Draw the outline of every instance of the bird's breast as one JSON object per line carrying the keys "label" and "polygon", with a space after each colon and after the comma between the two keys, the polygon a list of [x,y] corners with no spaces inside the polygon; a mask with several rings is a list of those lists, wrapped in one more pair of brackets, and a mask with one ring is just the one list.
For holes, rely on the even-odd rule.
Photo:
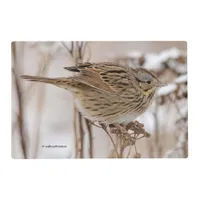
{"label": "bird's breast", "polygon": [[118,119],[116,119],[115,123],[122,124],[120,123],[125,123],[126,124],[131,122],[135,120],[138,116],[137,114],[126,114],[128,115],[123,115],[118,117]]}

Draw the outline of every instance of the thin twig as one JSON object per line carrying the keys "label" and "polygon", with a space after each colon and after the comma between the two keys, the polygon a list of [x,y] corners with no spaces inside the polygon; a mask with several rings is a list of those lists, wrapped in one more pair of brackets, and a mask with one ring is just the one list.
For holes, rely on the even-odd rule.
{"label": "thin twig", "polygon": [[123,144],[123,140],[120,140],[120,158],[124,157],[123,156],[123,153],[124,149],[125,149]]}
{"label": "thin twig", "polygon": [[113,140],[113,139],[107,130],[105,125],[103,124],[101,124],[102,129],[106,132],[110,139],[112,143],[116,153],[118,159],[119,157],[120,159],[120,155],[118,153],[117,148]]}
{"label": "thin twig", "polygon": [[183,148],[184,156],[186,159],[188,156],[188,131],[186,134],[186,140]]}
{"label": "thin twig", "polygon": [[82,121],[82,117],[80,112],[78,112],[79,127],[80,137],[80,158],[83,158],[84,156],[84,136],[85,134],[84,133]]}
{"label": "thin twig", "polygon": [[[78,158],[79,148],[78,134],[77,129],[77,112],[78,112],[75,103],[74,105],[74,117],[73,121],[74,129],[74,133],[75,149],[75,158]],[[61,42],[62,44],[68,52],[73,60],[76,60],[77,58],[76,53],[74,51],[74,43],[72,40],[71,45],[71,49],[69,49],[67,45],[63,42]]]}
{"label": "thin twig", "polygon": [[89,137],[89,152],[90,158],[93,158],[93,143],[92,132],[90,124],[90,121],[87,119],[85,119],[86,126],[88,131]]}
{"label": "thin twig", "polygon": [[134,145],[135,153],[138,154],[136,144]]}
{"label": "thin twig", "polygon": [[158,157],[161,157],[162,153],[162,148],[160,144],[160,136],[159,129],[158,114],[158,100],[156,97],[155,102],[155,116],[154,114],[155,118],[155,144],[157,149],[158,155]]}
{"label": "thin twig", "polygon": [[[84,149],[84,132],[83,128],[82,119],[83,118],[80,112],[76,109],[76,105],[74,105],[74,128],[75,144],[76,154],[75,156],[77,159],[79,147],[79,143],[77,131],[77,124],[79,124],[80,143],[80,157],[82,158],[84,157],[83,153]],[[63,42],[61,42],[63,45],[67,50],[75,62],[75,63],[82,62],[85,52],[85,47],[83,52],[84,42],[81,42],[79,46],[79,42],[73,42],[72,40],[71,45],[71,49],[69,49],[67,45]],[[91,125],[88,120],[84,119],[86,123],[86,127],[89,135],[89,150],[90,156],[92,159],[93,155],[93,146]],[[76,117],[77,115],[78,113],[78,118]],[[77,123],[77,119],[78,121],[80,123]]]}
{"label": "thin twig", "polygon": [[129,149],[128,153],[126,158],[129,158],[131,152],[132,146],[130,146]]}
{"label": "thin twig", "polygon": [[83,56],[82,52],[83,46],[83,42],[81,40],[80,46],[78,43],[78,49],[79,59],[82,60],[83,60]]}
{"label": "thin twig", "polygon": [[[19,111],[18,118],[18,122],[21,140],[20,139],[21,143],[21,146],[24,158],[27,159],[27,155],[26,142],[24,133],[23,120],[23,109],[21,95],[21,90],[19,82],[15,72],[14,68],[12,68],[12,73],[14,77],[16,89],[17,99],[18,97],[18,107]],[[12,52],[13,60],[14,64],[13,64],[16,69],[16,44],[17,43],[13,42],[11,48],[12,46]]]}
{"label": "thin twig", "polygon": [[75,148],[75,158],[78,158],[78,152],[79,146],[78,139],[77,128],[76,124],[77,112],[76,106],[74,106],[74,118],[73,123],[74,121],[73,125],[74,123],[74,134]]}
{"label": "thin twig", "polygon": [[73,53],[72,47],[70,50],[68,47],[64,42],[61,42],[62,44],[66,49],[71,56],[72,56],[72,51]]}
{"label": "thin twig", "polygon": [[83,51],[83,57],[85,57],[86,47],[88,47],[88,51],[89,55],[87,59],[84,59],[88,62],[90,60],[91,56],[91,49],[89,45],[89,42],[85,42],[84,48]]}
{"label": "thin twig", "polygon": [[[82,50],[83,44],[81,43],[82,44],[80,47],[78,42],[72,42],[71,45],[71,49],[72,55],[76,63],[81,62],[83,57],[82,54]],[[83,118],[80,112],[79,113],[77,109],[76,112],[78,112],[78,119],[80,139],[80,157],[83,158],[84,156],[84,136],[85,136],[83,128],[82,120]],[[74,47],[74,43],[76,44],[75,49]],[[75,125],[76,123],[78,121],[75,121]]]}
{"label": "thin twig", "polygon": [[24,158],[26,159],[27,157],[26,144],[24,132],[23,127],[23,116],[22,118],[23,114],[22,115],[23,111],[23,107],[21,103],[21,100],[20,87],[16,77],[14,73],[14,75],[15,83],[17,96],[18,100],[18,107],[19,111],[18,118],[17,117],[19,127],[21,140],[19,141],[21,141],[21,145]]}
{"label": "thin twig", "polygon": [[97,125],[93,122],[89,120],[88,121],[89,124],[94,126],[98,128],[102,128],[102,127]]}
{"label": "thin twig", "polygon": [[74,49],[74,42],[72,40],[71,45],[71,53],[70,51],[71,55],[73,55]]}
{"label": "thin twig", "polygon": [[[40,136],[41,120],[42,116],[41,115],[44,104],[45,91],[45,87],[46,86],[42,85],[39,91],[39,95],[38,102],[37,101],[38,108],[37,113],[40,113],[39,116],[36,117],[37,125],[36,138],[35,152],[34,157],[36,158],[38,153],[39,147],[39,138],[40,140],[39,134]],[[47,72],[49,68],[51,60],[53,59],[51,54],[48,52],[46,55],[46,59],[44,55],[43,55],[39,64],[40,68],[42,68],[42,76],[46,76],[45,75]]]}

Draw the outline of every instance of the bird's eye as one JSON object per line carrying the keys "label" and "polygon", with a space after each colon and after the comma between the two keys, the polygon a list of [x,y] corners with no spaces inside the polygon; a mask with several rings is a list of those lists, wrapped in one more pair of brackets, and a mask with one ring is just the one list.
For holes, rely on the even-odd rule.
{"label": "bird's eye", "polygon": [[151,81],[148,81],[145,83],[150,84],[151,84]]}

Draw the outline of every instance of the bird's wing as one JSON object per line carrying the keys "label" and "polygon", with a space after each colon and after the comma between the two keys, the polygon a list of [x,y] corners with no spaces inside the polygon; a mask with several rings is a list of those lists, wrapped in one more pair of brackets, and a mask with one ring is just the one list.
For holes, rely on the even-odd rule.
{"label": "bird's wing", "polygon": [[81,63],[74,66],[69,67],[65,67],[65,69],[70,70],[68,71],[78,72],[78,76],[74,76],[74,80],[90,86],[99,90],[103,90],[103,91],[111,93],[118,93],[122,92],[125,88],[130,87],[132,86],[130,81],[130,77],[128,72],[128,68],[124,67],[125,66],[120,66],[115,63],[106,62],[102,63]]}

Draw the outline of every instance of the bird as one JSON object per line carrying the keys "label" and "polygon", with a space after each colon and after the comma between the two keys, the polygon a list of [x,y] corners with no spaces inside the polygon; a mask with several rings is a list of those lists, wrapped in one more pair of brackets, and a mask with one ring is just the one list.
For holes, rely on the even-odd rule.
{"label": "bird", "polygon": [[68,90],[74,97],[77,108],[82,115],[90,121],[102,123],[107,125],[114,124],[128,124],[144,113],[150,106],[155,96],[157,89],[166,85],[166,84],[160,81],[154,73],[147,69],[142,67],[138,67],[132,68],[112,62],[84,62],[75,64],[74,66],[64,67],[64,69],[74,73],[69,77],[63,77],[53,78],[34,76],[26,75],[22,75],[21,78],[30,81],[40,82],[50,84]]}

